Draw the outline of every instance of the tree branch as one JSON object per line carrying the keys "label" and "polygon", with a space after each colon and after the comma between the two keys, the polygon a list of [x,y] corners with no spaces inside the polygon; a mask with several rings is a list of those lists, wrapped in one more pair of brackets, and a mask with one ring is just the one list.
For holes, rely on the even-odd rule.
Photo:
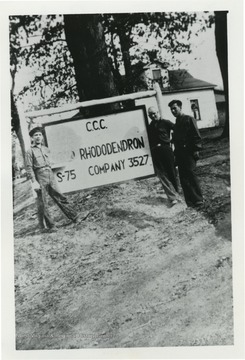
{"label": "tree branch", "polygon": [[18,48],[22,49],[23,48],[33,47],[41,45],[47,45],[52,44],[56,42],[66,42],[66,40],[64,39],[57,39],[55,40],[47,42],[49,41],[45,41],[41,42],[41,41],[38,43],[30,45],[19,46]]}

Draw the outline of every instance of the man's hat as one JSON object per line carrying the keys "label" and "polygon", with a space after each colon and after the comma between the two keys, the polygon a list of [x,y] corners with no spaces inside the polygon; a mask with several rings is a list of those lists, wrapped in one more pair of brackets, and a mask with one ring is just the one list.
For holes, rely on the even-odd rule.
{"label": "man's hat", "polygon": [[39,132],[43,133],[43,128],[41,124],[34,124],[30,127],[29,132],[29,134],[31,137],[35,134],[33,133]]}

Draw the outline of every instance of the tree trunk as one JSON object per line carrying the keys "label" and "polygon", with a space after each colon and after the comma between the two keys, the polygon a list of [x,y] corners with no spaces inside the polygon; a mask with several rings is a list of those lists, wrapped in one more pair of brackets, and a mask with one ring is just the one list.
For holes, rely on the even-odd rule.
{"label": "tree trunk", "polygon": [[131,64],[130,53],[130,32],[128,35],[127,27],[128,27],[127,23],[129,18],[128,14],[123,15],[121,14],[115,14],[114,17],[117,24],[117,33],[119,37],[122,55],[125,72],[125,75],[126,81],[124,85],[124,93],[129,93],[133,92],[133,76]]}
{"label": "tree trunk", "polygon": [[125,74],[127,82],[127,83],[125,87],[125,92],[127,93],[131,93],[133,90],[133,77],[131,63],[129,51],[130,49],[130,40],[128,36],[127,37],[123,29],[122,28],[119,34],[121,48],[124,65],[125,70]]}
{"label": "tree trunk", "polygon": [[[73,59],[79,97],[81,101],[103,98],[110,97],[118,94],[111,69],[106,47],[103,27],[100,19],[100,15],[84,14],[86,15],[64,15],[65,32],[67,43]],[[118,108],[118,105],[113,104],[93,109],[92,113],[96,113],[100,111]]]}
{"label": "tree trunk", "polygon": [[111,33],[111,51],[113,59],[112,64],[112,70],[115,81],[119,94],[123,94],[124,92],[123,86],[122,77],[120,73],[119,65],[117,57],[117,51],[116,47],[114,43],[114,33]]}
{"label": "tree trunk", "polygon": [[[25,144],[21,128],[20,123],[19,115],[17,109],[14,99],[13,93],[11,90],[11,112],[12,128],[15,132],[19,141],[23,158],[25,168],[26,166],[26,162],[25,155],[26,153]],[[11,154],[13,155],[14,158],[15,156],[15,154]]]}
{"label": "tree trunk", "polygon": [[215,11],[215,31],[216,51],[221,71],[223,81],[225,98],[225,123],[223,131],[221,137],[229,138],[229,104],[228,81],[228,50],[227,27],[227,11]]}

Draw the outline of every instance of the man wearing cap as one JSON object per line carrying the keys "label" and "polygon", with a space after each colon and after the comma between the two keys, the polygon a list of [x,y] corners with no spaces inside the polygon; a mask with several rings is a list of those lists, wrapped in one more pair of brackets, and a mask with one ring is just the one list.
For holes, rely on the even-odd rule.
{"label": "man wearing cap", "polygon": [[171,121],[167,120],[161,119],[159,113],[155,107],[150,107],[148,110],[148,114],[152,121],[149,126],[149,138],[151,146],[151,150],[155,167],[156,173],[160,180],[164,190],[172,206],[176,204],[180,201],[180,197],[178,194],[178,185],[175,166],[174,163],[174,155],[170,145],[170,134],[174,127],[174,125]]}
{"label": "man wearing cap", "polygon": [[202,147],[200,132],[199,132],[196,121],[193,117],[186,115],[182,112],[182,102],[179,100],[172,100],[168,105],[176,119],[173,136],[173,140],[175,148],[175,155],[178,167],[181,185],[183,189],[185,200],[188,206],[199,207],[203,205],[203,197],[196,171],[196,162],[199,158],[199,151]]}
{"label": "man wearing cap", "polygon": [[37,201],[39,225],[44,232],[47,229],[56,229],[55,225],[50,215],[48,207],[48,194],[53,199],[63,212],[71,221],[76,222],[77,214],[68,202],[67,198],[59,191],[51,166],[50,159],[50,152],[48,148],[43,145],[43,129],[41,125],[34,125],[29,132],[29,134],[32,140],[32,145],[26,154],[26,164],[28,177],[31,179],[33,188],[37,193]]}

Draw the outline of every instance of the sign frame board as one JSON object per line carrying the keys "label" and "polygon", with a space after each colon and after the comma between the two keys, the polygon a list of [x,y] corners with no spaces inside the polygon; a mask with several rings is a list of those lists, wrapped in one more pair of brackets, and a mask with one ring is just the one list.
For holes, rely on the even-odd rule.
{"label": "sign frame board", "polygon": [[81,116],[55,121],[48,122],[43,124],[44,130],[44,141],[54,156],[52,168],[56,179],[60,189],[63,193],[69,193],[111,184],[124,182],[130,180],[145,179],[156,175],[152,157],[148,132],[149,125],[145,105],[141,105],[130,109],[123,109],[108,113],[104,113],[98,116],[90,116],[85,118]]}

